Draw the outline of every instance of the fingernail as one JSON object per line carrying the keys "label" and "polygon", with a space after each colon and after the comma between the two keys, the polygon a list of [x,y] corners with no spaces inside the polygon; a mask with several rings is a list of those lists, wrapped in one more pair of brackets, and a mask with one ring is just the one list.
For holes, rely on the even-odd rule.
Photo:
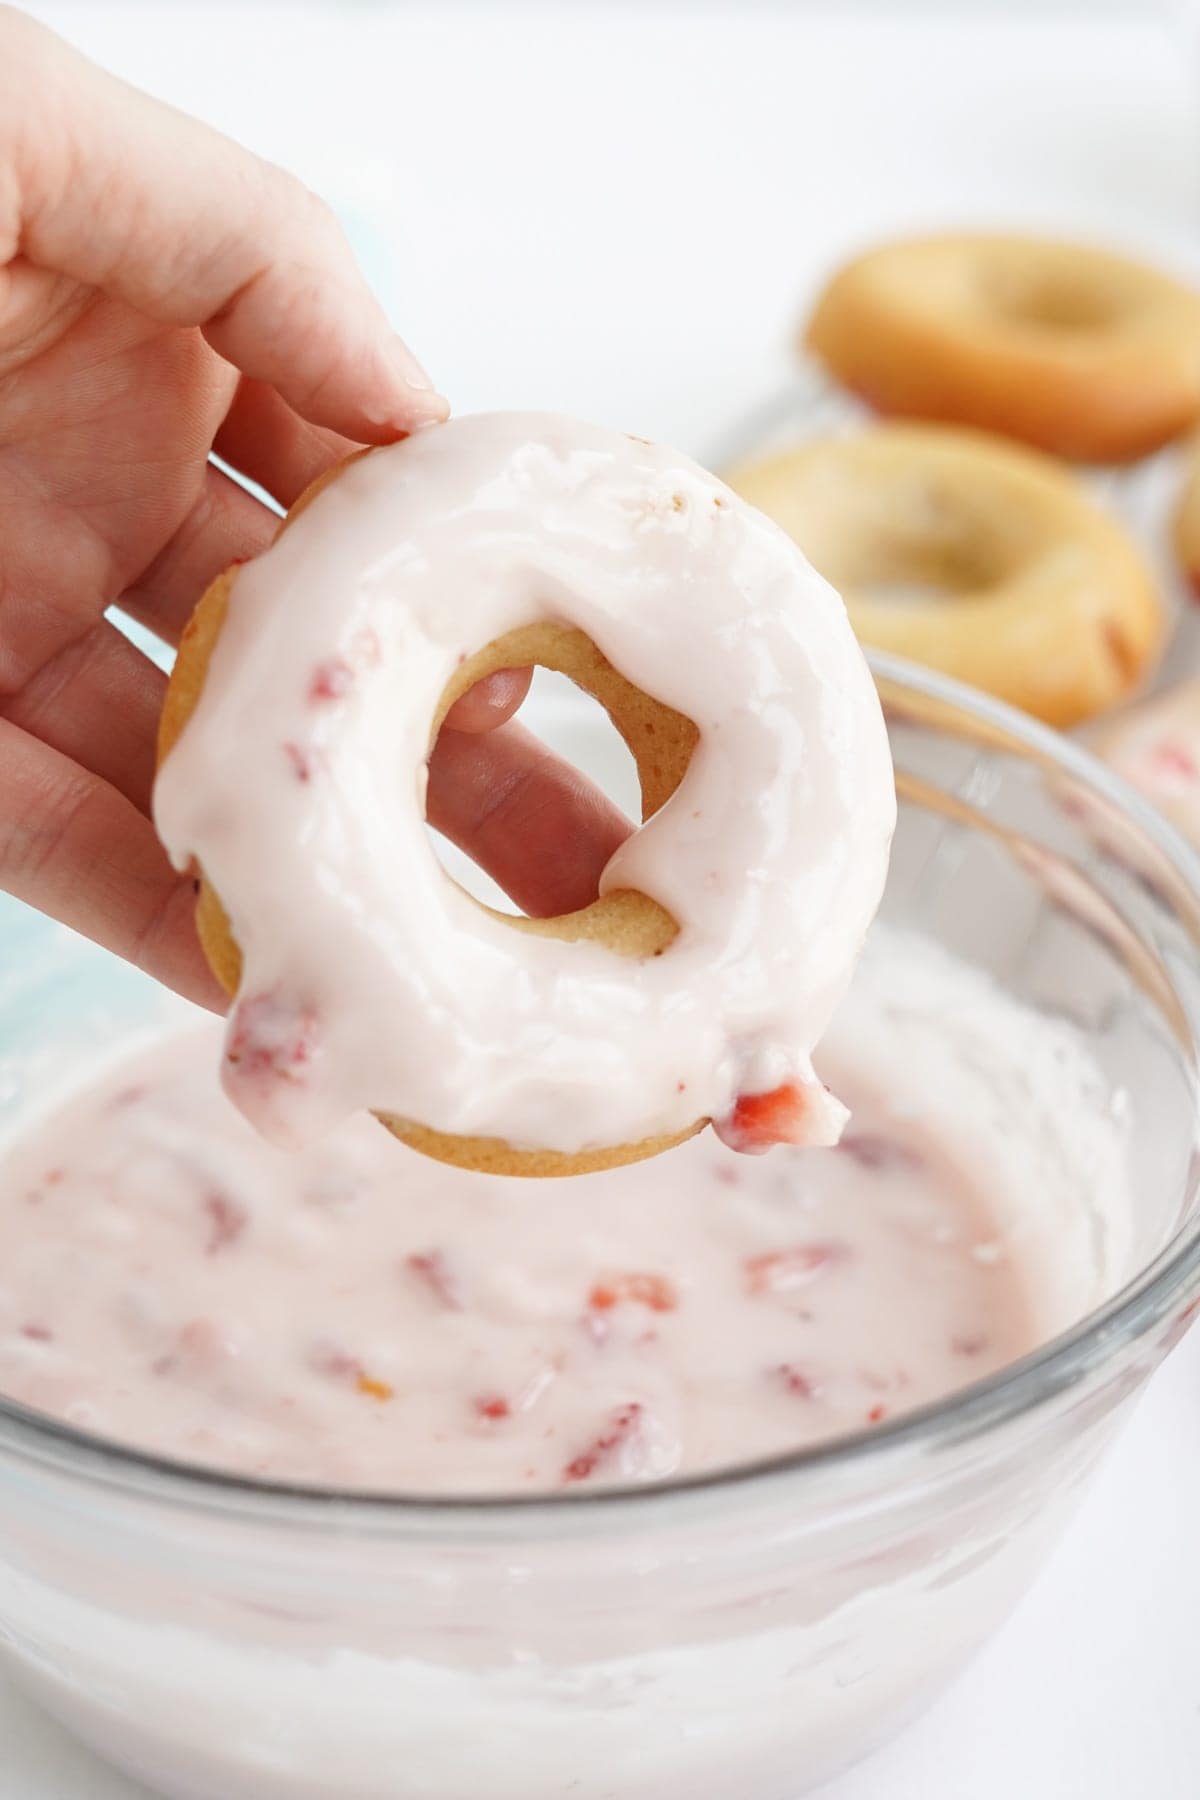
{"label": "fingernail", "polygon": [[408,391],[406,395],[405,417],[409,420],[431,421],[445,419],[450,411],[448,402],[437,392],[430,377],[405,343],[398,335],[390,340],[386,354],[389,367]]}
{"label": "fingernail", "polygon": [[393,369],[407,385],[416,389],[433,391],[434,383],[402,338],[394,334],[387,345],[387,355]]}

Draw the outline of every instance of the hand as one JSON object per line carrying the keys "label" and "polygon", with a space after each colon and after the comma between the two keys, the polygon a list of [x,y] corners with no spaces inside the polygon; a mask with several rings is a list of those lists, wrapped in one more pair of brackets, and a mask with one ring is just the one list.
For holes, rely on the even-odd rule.
{"label": "hand", "polygon": [[[163,676],[104,615],[114,603],[173,644],[207,583],[234,558],[257,554],[273,537],[274,515],[207,461],[211,449],[287,507],[317,474],[359,444],[391,442],[448,410],[369,292],[331,213],[295,180],[211,131],[109,78],[24,15],[0,5],[0,886],[92,937],[193,998],[223,1006],[193,932],[193,883],[170,870],[148,817]],[[511,720],[529,684],[527,671],[495,676],[458,702],[431,760],[429,816],[531,913],[565,912],[594,898],[598,873],[629,827],[606,799]]]}

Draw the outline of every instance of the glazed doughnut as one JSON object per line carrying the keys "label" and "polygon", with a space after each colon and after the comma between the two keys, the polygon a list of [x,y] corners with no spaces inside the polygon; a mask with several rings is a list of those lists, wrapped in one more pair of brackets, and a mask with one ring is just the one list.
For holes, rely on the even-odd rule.
{"label": "glazed doughnut", "polygon": [[1138,685],[1160,651],[1166,626],[1153,581],[1125,532],[1094,505],[1077,479],[1051,460],[983,434],[931,425],[881,425],[850,436],[819,440],[731,471],[728,478],[735,490],[778,521],[844,596],[860,639],[973,684],[1059,727],[1070,726],[1113,704]]}
{"label": "glazed doughnut", "polygon": [[884,413],[967,424],[1003,433],[1070,459],[1102,462],[1131,460],[1160,446],[1200,417],[1200,294],[1139,261],[1094,248],[1026,237],[966,233],[885,244],[858,257],[839,270],[824,289],[803,333],[805,342],[837,379]]}
{"label": "glazed doughnut", "polygon": [[1172,523],[1172,533],[1176,554],[1184,574],[1194,592],[1200,597],[1200,442],[1193,442],[1189,450],[1183,480],[1178,497]]}
{"label": "glazed doughnut", "polygon": [[[228,1026],[224,1080],[233,1099],[270,1137],[300,1143],[354,1110],[372,1110],[410,1146],[468,1168],[526,1175],[581,1173],[654,1154],[711,1121],[738,1147],[835,1140],[845,1114],[812,1073],[811,1052],[845,986],[882,889],[895,802],[882,710],[839,599],[779,530],[680,454],[550,415],[499,415],[459,419],[344,463],[299,502],[268,552],[223,574],[203,598],[183,642],[164,709],[154,818],[175,864],[199,872],[198,929],[215,972],[237,999]],[[634,754],[641,778],[644,824],[612,856],[595,904],[558,920],[511,919],[473,901],[440,868],[423,825],[426,758],[447,707],[489,670],[531,663],[560,669],[599,700]]]}

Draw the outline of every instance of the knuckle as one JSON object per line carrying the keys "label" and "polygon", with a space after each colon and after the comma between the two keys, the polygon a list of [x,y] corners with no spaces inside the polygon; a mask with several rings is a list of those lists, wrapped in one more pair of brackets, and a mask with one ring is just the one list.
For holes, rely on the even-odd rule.
{"label": "knuckle", "polygon": [[331,205],[320,195],[300,184],[307,227],[322,239],[328,248],[339,252],[345,248],[347,240],[339,218]]}
{"label": "knuckle", "polygon": [[269,174],[267,204],[283,224],[293,246],[311,259],[313,245],[324,251],[334,251],[345,244],[345,237],[336,214],[331,206],[294,174],[273,164],[267,164]]}

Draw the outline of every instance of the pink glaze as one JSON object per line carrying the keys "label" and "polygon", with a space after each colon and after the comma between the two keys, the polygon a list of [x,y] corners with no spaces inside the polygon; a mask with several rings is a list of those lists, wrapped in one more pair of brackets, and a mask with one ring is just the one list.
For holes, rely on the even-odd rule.
{"label": "pink glaze", "polygon": [[[738,1149],[836,1141],[845,1111],[814,1077],[811,1055],[846,987],[882,890],[896,808],[888,744],[877,695],[840,600],[779,528],[679,452],[553,415],[499,414],[452,420],[352,463],[262,556],[238,569],[201,698],[155,786],[155,820],[176,866],[200,865],[225,904],[244,964],[227,1043],[226,1090],[257,1127],[279,1144],[300,1145],[357,1111],[382,1110],[444,1131],[569,1152],[679,1132],[708,1117]],[[596,944],[522,935],[465,896],[439,866],[423,824],[426,762],[437,701],[464,660],[515,627],[563,619],[581,629],[631,681],[696,722],[700,741],[676,794],[610,858],[600,889],[647,892],[676,918],[680,933],[662,955],[636,963]]]}
{"label": "pink glaze", "polygon": [[1181,683],[1131,709],[1096,730],[1090,740],[1091,746],[1193,842],[1200,846],[1200,678]]}
{"label": "pink glaze", "polygon": [[215,1027],[203,1026],[120,1068],[11,1146],[0,1168],[0,1391],[84,1427],[164,1454],[255,1475],[364,1488],[440,1492],[555,1490],[661,1478],[783,1452],[883,1422],[987,1374],[1030,1348],[1039,1334],[1022,1263],[1005,1239],[1002,1207],[964,1147],[888,1103],[855,1061],[850,1033],[831,1071],[855,1113],[838,1151],[784,1149],[769,1159],[739,1158],[706,1133],[665,1159],[551,1186],[464,1175],[413,1155],[364,1118],[298,1155],[259,1139],[218,1090]]}

